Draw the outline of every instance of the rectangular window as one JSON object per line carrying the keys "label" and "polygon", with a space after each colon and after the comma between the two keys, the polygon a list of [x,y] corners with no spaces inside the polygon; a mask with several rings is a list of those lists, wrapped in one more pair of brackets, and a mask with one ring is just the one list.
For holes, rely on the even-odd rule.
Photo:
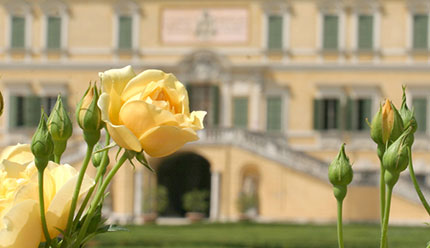
{"label": "rectangular window", "polygon": [[367,118],[371,122],[371,114],[372,100],[369,98],[360,98],[358,99],[348,99],[347,106],[347,111],[346,115],[347,119],[346,128],[347,130],[358,131],[362,131],[370,129],[367,123],[366,120]]}
{"label": "rectangular window", "polygon": [[428,16],[426,15],[414,15],[413,18],[413,48],[416,49],[427,49],[428,45]]}
{"label": "rectangular window", "polygon": [[268,18],[268,49],[271,50],[282,50],[283,44],[283,20],[282,16],[278,15],[270,15]]}
{"label": "rectangular window", "polygon": [[[49,116],[51,113],[56,103],[57,97],[55,96],[46,96],[42,98],[42,105],[46,114]],[[64,103],[64,97],[63,99],[63,105]]]}
{"label": "rectangular window", "polygon": [[46,45],[48,49],[60,49],[61,47],[61,19],[62,18],[58,17],[49,16],[47,19],[47,38],[46,36],[47,43]]}
{"label": "rectangular window", "polygon": [[41,111],[41,98],[37,96],[32,95],[28,96],[12,95],[10,96],[9,113],[9,125],[11,128],[32,127],[36,127],[39,122]]}
{"label": "rectangular window", "polygon": [[323,25],[323,49],[331,49],[333,50],[338,48],[338,16],[336,15],[326,15],[324,16]]}
{"label": "rectangular window", "polygon": [[248,124],[248,98],[246,97],[235,97],[233,100],[233,108],[234,106],[233,113],[233,125],[234,127],[243,128],[247,128]]}
{"label": "rectangular window", "polygon": [[373,48],[373,16],[369,15],[360,15],[358,19],[358,48],[362,50],[368,50]]}
{"label": "rectangular window", "polygon": [[414,97],[412,101],[412,103],[417,123],[417,132],[426,132],[427,126],[427,98],[425,97]]}
{"label": "rectangular window", "polygon": [[118,36],[119,34],[118,41],[118,48],[122,50],[130,50],[132,47],[132,17],[128,16],[120,16],[119,19],[119,29]]}
{"label": "rectangular window", "polygon": [[282,117],[281,119],[282,113],[282,98],[279,96],[268,96],[267,99],[267,108],[266,112],[267,114],[266,123],[266,127],[267,131],[281,131],[281,127]]}
{"label": "rectangular window", "polygon": [[11,21],[11,48],[20,49],[26,48],[25,47],[25,18],[23,17],[16,16],[12,16]]}
{"label": "rectangular window", "polygon": [[339,125],[340,117],[340,103],[339,99],[333,98],[327,98],[325,99],[318,99],[314,100],[314,128],[317,130],[334,130],[339,129],[340,123]]}

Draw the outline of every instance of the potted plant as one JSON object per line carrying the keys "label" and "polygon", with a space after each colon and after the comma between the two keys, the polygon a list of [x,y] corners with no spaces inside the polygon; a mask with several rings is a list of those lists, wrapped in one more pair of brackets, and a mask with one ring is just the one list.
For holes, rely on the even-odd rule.
{"label": "potted plant", "polygon": [[239,217],[240,220],[245,221],[254,218],[258,215],[258,198],[256,194],[246,193],[244,192],[240,192],[237,201],[237,207],[240,214]]}
{"label": "potted plant", "polygon": [[166,208],[168,204],[168,192],[166,187],[161,185],[154,189],[156,190],[152,190],[144,197],[143,210],[143,217],[144,223],[150,224],[155,222],[157,218],[159,213],[163,212]]}
{"label": "potted plant", "polygon": [[186,216],[191,222],[198,222],[202,220],[204,216],[204,214],[207,210],[209,206],[208,205],[207,199],[209,195],[208,191],[204,190],[197,190],[197,189],[187,193],[183,196],[183,200],[184,208],[187,211]]}

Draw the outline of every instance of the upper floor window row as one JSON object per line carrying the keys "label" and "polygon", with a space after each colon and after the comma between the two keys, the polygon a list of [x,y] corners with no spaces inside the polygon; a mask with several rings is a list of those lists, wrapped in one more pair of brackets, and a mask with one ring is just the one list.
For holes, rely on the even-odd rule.
{"label": "upper floor window row", "polygon": [[[30,32],[28,22],[31,22],[27,17],[18,15],[12,15],[10,18],[10,49],[26,49],[29,45]],[[61,49],[62,45],[62,32],[64,32],[62,25],[63,21],[61,17],[57,16],[45,16],[46,24],[44,28],[45,32],[44,39],[45,40],[44,45],[47,50],[57,50]]]}

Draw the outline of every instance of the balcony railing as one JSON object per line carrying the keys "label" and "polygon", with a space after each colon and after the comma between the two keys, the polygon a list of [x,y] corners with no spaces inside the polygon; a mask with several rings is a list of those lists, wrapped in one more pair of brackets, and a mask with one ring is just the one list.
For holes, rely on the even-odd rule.
{"label": "balcony railing", "polygon": [[[288,144],[286,136],[280,135],[275,136],[262,132],[255,132],[244,129],[230,128],[223,128],[209,129],[209,128],[199,132],[200,139],[196,144],[203,145],[231,145],[244,149],[273,161],[275,161],[282,165],[315,177],[328,182],[328,163],[322,161],[302,152],[293,150]],[[398,184],[395,188],[394,192],[403,197],[417,202],[419,201],[412,183],[407,172],[400,178]],[[372,170],[361,170],[359,171],[354,171],[353,185],[368,186],[377,186],[379,175],[378,171]],[[423,193],[430,196],[430,187],[425,183],[421,185]]]}

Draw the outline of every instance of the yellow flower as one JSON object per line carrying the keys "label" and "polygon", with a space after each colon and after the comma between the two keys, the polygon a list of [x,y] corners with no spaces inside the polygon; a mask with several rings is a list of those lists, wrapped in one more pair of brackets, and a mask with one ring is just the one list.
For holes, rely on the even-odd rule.
{"label": "yellow flower", "polygon": [[103,92],[98,103],[102,113],[102,119],[106,122],[108,130],[115,142],[121,147],[138,152],[143,150],[151,156],[160,157],[168,155],[176,151],[186,143],[199,139],[195,131],[203,128],[203,121],[206,111],[194,111],[190,113],[189,106],[188,94],[183,84],[177,80],[173,74],[167,74],[159,70],[148,70],[136,75],[130,65],[121,69],[112,69],[100,74]]}
{"label": "yellow flower", "polygon": [[[6,148],[0,156],[0,241],[0,248],[12,248],[37,247],[40,242],[44,240],[40,218],[38,195],[38,185],[37,170],[34,164],[29,145],[19,145]],[[64,229],[66,225],[68,215],[73,192],[76,184],[78,173],[74,168],[68,165],[59,165],[50,161],[44,173],[44,190],[47,224],[51,238],[56,236],[60,233],[56,228]],[[93,180],[86,176],[81,189],[80,195],[84,195],[93,184]]]}

